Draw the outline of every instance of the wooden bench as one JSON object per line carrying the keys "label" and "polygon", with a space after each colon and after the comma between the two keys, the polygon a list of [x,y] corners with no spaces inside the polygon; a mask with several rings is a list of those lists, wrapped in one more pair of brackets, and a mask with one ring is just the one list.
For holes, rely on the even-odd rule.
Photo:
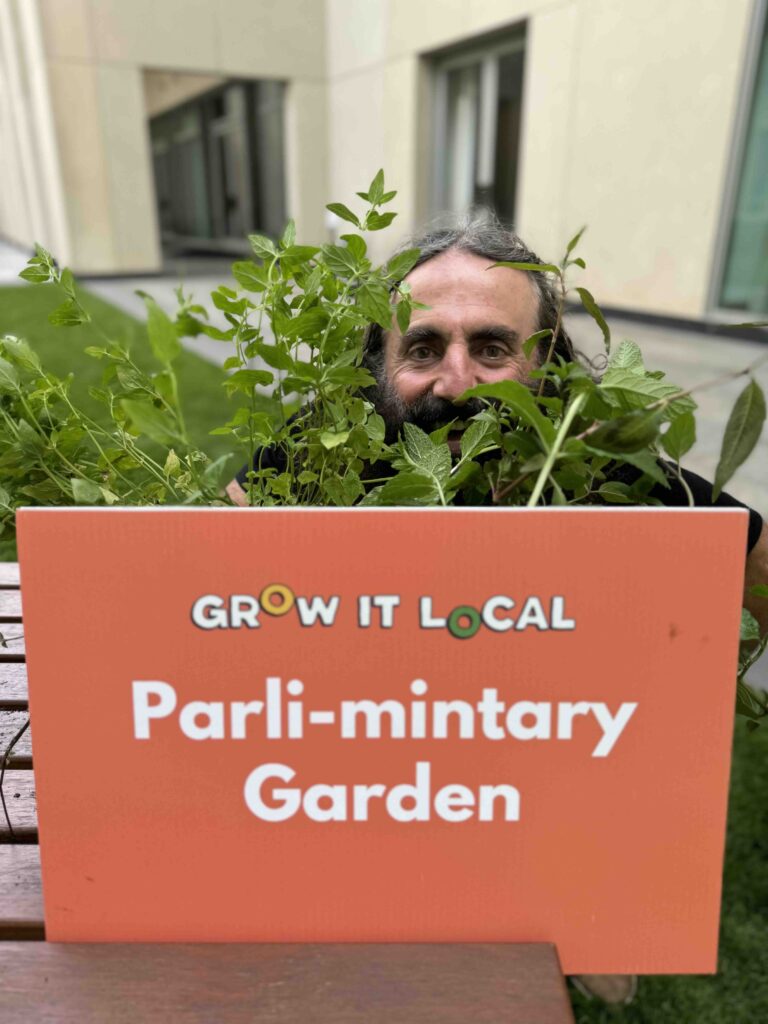
{"label": "wooden bench", "polygon": [[68,1022],[200,1022],[285,1024],[306,1021],[332,1024],[393,1022],[454,1024],[511,1024],[572,1024],[573,1016],[554,945],[548,944],[58,944],[45,942],[32,753],[32,734],[28,726],[27,683],[18,566],[0,563],[0,630],[9,646],[0,648],[0,764],[4,765],[3,796],[8,814],[0,813],[0,1014],[3,1024],[35,1021]]}

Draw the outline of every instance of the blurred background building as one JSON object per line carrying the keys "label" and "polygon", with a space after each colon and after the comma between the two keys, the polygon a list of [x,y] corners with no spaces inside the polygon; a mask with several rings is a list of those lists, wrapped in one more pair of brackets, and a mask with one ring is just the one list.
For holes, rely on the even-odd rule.
{"label": "blurred background building", "polygon": [[489,205],[544,257],[555,258],[582,223],[590,226],[581,251],[590,264],[590,287],[608,308],[701,321],[748,319],[768,311],[768,29],[765,0],[645,0],[483,0],[209,0],[0,0],[0,237],[25,247],[38,240],[81,275],[128,275],[159,271],[181,253],[236,255],[250,230],[276,235],[291,215],[304,242],[322,242],[340,230],[323,211],[327,201],[353,202],[380,166],[385,168],[389,187],[398,189],[396,227],[373,239],[374,256],[383,258],[400,238],[442,211]]}

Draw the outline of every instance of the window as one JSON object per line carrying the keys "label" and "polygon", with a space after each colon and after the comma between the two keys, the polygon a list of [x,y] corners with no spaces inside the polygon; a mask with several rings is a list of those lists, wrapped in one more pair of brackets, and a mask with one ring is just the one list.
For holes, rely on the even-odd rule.
{"label": "window", "polygon": [[433,213],[448,211],[459,213],[477,206],[491,207],[503,222],[510,226],[514,224],[522,96],[525,40],[521,31],[480,47],[451,52],[434,59],[434,94],[435,130],[433,180]]}
{"label": "window", "polygon": [[740,176],[738,181],[735,205],[719,302],[721,308],[745,310],[762,314],[768,313],[768,17],[764,23],[754,91]]}
{"label": "window", "polygon": [[233,82],[151,119],[150,127],[159,221],[165,249],[195,248],[231,251],[247,248],[246,235],[254,230],[277,237],[286,223],[285,205],[283,139],[283,83],[274,81]]}

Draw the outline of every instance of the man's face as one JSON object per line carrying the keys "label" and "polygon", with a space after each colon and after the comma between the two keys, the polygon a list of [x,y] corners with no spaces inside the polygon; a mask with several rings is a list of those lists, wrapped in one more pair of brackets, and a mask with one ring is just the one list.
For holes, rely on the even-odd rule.
{"label": "man's face", "polygon": [[416,268],[408,277],[414,299],[431,308],[413,311],[408,331],[403,335],[395,325],[385,336],[383,381],[378,382],[383,414],[391,427],[400,426],[404,420],[413,422],[427,430],[458,416],[468,417],[480,410],[480,402],[457,408],[455,401],[466,390],[478,384],[507,379],[525,381],[535,365],[535,353],[529,361],[522,351],[522,343],[537,330],[538,298],[526,272],[503,268],[489,269],[494,261],[456,250],[450,250]]}

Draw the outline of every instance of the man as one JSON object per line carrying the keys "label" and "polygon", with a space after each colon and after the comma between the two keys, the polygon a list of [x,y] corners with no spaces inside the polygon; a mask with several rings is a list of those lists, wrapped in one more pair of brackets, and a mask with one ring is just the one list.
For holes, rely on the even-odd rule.
{"label": "man", "polygon": [[[522,354],[522,342],[538,330],[556,329],[558,305],[553,287],[545,274],[498,268],[488,274],[488,268],[499,261],[541,264],[541,260],[516,236],[485,215],[410,240],[404,248],[419,248],[421,256],[407,277],[414,299],[428,307],[414,310],[407,333],[402,334],[395,321],[388,332],[374,324],[367,333],[364,362],[378,382],[372,397],[387,426],[388,440],[394,440],[406,420],[428,431],[457,417],[470,417],[483,406],[477,401],[456,405],[463,392],[477,384],[512,379],[527,382],[531,370],[546,357],[551,339],[544,340],[529,360]],[[768,583],[768,529],[757,512],[750,510],[744,605],[757,617],[763,633],[768,632],[768,600],[747,593],[755,583]],[[691,472],[683,471],[697,506],[712,506],[712,485]],[[667,505],[687,506],[689,500],[681,484],[673,481],[670,489],[658,488],[651,493]],[[235,504],[246,505],[245,484],[248,467],[244,467],[226,491]],[[560,327],[554,352],[572,360],[576,355],[567,333]],[[745,507],[728,494],[721,494],[714,505]],[[279,465],[279,452],[260,456],[262,466]],[[448,435],[449,446],[458,450],[458,435]]]}
{"label": "man", "polygon": [[[538,330],[557,328],[557,299],[552,285],[544,274],[500,268],[487,272],[495,262],[542,263],[516,236],[485,215],[411,240],[403,248],[419,248],[421,256],[407,277],[414,299],[429,308],[413,310],[408,330],[402,334],[395,321],[388,332],[374,323],[367,332],[364,362],[377,381],[372,397],[387,426],[387,440],[395,440],[405,422],[412,422],[427,431],[456,418],[467,418],[482,408],[480,401],[456,404],[461,395],[474,385],[508,379],[529,382],[530,371],[547,357],[551,339],[544,340],[528,360],[522,351],[522,343]],[[768,582],[768,529],[757,512],[750,510],[750,517],[744,603],[760,622],[762,633],[768,632],[768,601],[748,594],[749,586]],[[572,979],[579,989],[613,1004],[631,1001],[638,979],[620,975],[592,975]],[[686,470],[685,477],[697,505],[712,505],[712,485]],[[688,505],[688,497],[682,485],[672,480],[670,489],[658,488],[651,492],[667,505]],[[247,466],[226,490],[236,504],[246,504],[245,490]],[[577,357],[566,331],[560,327],[554,351],[570,360]],[[279,453],[261,453],[259,465],[282,469]],[[731,495],[720,494],[715,506],[741,506]],[[457,452],[459,435],[449,435],[448,444]]]}

